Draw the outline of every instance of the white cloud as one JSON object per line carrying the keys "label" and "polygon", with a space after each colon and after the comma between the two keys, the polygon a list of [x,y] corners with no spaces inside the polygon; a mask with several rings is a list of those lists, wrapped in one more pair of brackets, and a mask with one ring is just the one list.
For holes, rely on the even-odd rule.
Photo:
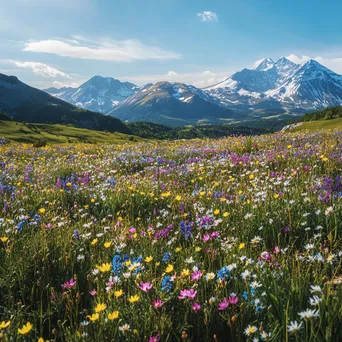
{"label": "white cloud", "polygon": [[57,81],[54,81],[53,83],[53,87],[57,88],[70,87],[75,88],[79,87],[79,84],[77,83],[73,83],[75,82],[68,84],[70,83],[65,83]]}
{"label": "white cloud", "polygon": [[181,58],[181,55],[161,48],[156,46],[152,46],[146,45],[136,40],[125,40],[121,41],[105,40],[103,39],[95,42],[85,38],[79,37],[73,37],[73,40],[55,39],[36,41],[30,41],[25,43],[24,51],[27,51],[53,54],[61,56],[82,59],[87,59],[109,61],[121,61],[144,60],[164,60],[177,59]]}
{"label": "white cloud", "polygon": [[315,60],[321,64],[335,72],[335,73],[342,74],[342,57],[333,58],[321,57],[320,56],[314,57],[305,56],[305,55],[298,56],[294,54],[290,54],[290,55],[285,58],[287,58],[293,62],[299,64],[303,63],[311,59]]}
{"label": "white cloud", "polygon": [[212,21],[216,21],[218,20],[217,15],[215,12],[209,11],[203,11],[205,12],[201,12],[197,13],[197,15],[203,22]]}
{"label": "white cloud", "polygon": [[34,74],[39,76],[48,77],[56,77],[71,78],[69,75],[57,69],[45,64],[37,62],[27,62],[13,61],[9,61],[18,67],[20,68],[31,69]]}
{"label": "white cloud", "polygon": [[168,76],[177,76],[178,74],[177,73],[173,71],[169,71],[167,75]]}
{"label": "white cloud", "polygon": [[139,85],[143,85],[151,82],[154,83],[162,81],[175,82],[179,82],[193,85],[197,87],[202,88],[218,83],[226,79],[232,73],[228,71],[226,72],[219,72],[215,73],[208,71],[203,72],[185,73],[179,73],[176,75],[162,74],[134,76],[125,78],[122,78],[122,80],[126,80],[134,83]]}

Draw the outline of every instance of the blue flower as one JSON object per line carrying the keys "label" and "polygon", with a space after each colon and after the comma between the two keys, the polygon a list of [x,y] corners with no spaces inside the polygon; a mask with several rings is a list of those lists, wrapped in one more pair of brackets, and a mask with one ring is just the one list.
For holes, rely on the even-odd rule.
{"label": "blue flower", "polygon": [[188,221],[182,221],[180,224],[180,228],[181,232],[185,239],[189,238],[190,236],[191,238],[192,230],[191,226]]}
{"label": "blue flower", "polygon": [[173,284],[170,276],[166,276],[164,277],[163,277],[161,286],[161,290],[163,291],[170,292],[172,290]]}
{"label": "blue flower", "polygon": [[116,254],[113,258],[112,263],[112,272],[116,275],[120,275],[123,266],[122,264],[122,260],[120,255]]}

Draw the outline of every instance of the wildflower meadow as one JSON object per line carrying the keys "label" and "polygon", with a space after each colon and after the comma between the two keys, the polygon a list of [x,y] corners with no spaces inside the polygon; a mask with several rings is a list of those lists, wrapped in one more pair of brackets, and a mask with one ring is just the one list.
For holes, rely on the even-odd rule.
{"label": "wildflower meadow", "polygon": [[252,137],[164,142],[156,141],[123,145],[85,144],[55,145],[39,148],[21,144],[0,145],[0,341],[234,341],[332,341],[342,341],[342,132],[336,130],[310,133],[281,133]]}

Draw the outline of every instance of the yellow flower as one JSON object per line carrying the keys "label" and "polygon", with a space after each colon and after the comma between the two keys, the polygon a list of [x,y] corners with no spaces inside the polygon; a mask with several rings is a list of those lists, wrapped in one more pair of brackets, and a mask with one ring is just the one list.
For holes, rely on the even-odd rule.
{"label": "yellow flower", "polygon": [[71,181],[70,183],[69,181],[66,185],[67,187],[71,187],[72,185]]}
{"label": "yellow flower", "polygon": [[273,195],[275,199],[279,198],[279,194],[275,194]]}
{"label": "yellow flower", "polygon": [[111,270],[111,264],[109,263],[104,263],[101,265],[97,265],[97,269],[101,272],[103,273],[108,272]]}
{"label": "yellow flower", "polygon": [[149,256],[145,258],[145,262],[149,263],[150,262],[154,259],[153,258],[152,256]]}
{"label": "yellow flower", "polygon": [[218,215],[220,212],[219,208],[218,210],[217,208],[214,212],[215,215]]}
{"label": "yellow flower", "polygon": [[181,247],[177,247],[175,250],[175,252],[179,253],[182,249]]}
{"label": "yellow flower", "polygon": [[44,340],[41,336],[38,340],[38,342],[44,342]]}
{"label": "yellow flower", "polygon": [[228,217],[229,216],[229,212],[224,212],[223,215],[223,217]]}
{"label": "yellow flower", "polygon": [[32,329],[33,327],[31,323],[29,322],[27,322],[26,325],[24,325],[21,329],[19,328],[18,330],[19,334],[24,335],[28,334]]}
{"label": "yellow flower", "polygon": [[132,296],[128,299],[130,303],[133,303],[139,301],[140,297],[139,295],[136,295]]}
{"label": "yellow flower", "polygon": [[188,269],[183,269],[181,273],[181,276],[184,277],[189,276],[190,272],[190,270]]}
{"label": "yellow flower", "polygon": [[112,244],[112,243],[110,240],[109,242],[105,242],[104,245],[105,248],[109,248]]}
{"label": "yellow flower", "polygon": [[245,247],[245,243],[240,243],[239,245],[239,249],[243,249]]}
{"label": "yellow flower", "polygon": [[108,314],[107,318],[110,320],[114,320],[118,318],[119,314],[119,312],[117,311],[113,311],[113,312]]}
{"label": "yellow flower", "polygon": [[0,329],[6,329],[11,323],[11,321],[2,321],[0,324]]}
{"label": "yellow flower", "polygon": [[176,198],[177,201],[181,201],[182,197],[179,195],[177,195]]}
{"label": "yellow flower", "polygon": [[95,201],[95,199],[93,197],[91,200],[91,203],[94,203]]}
{"label": "yellow flower", "polygon": [[45,208],[40,208],[39,211],[40,214],[44,214],[46,212]]}
{"label": "yellow flower", "polygon": [[123,295],[123,290],[121,289],[119,290],[118,290],[114,292],[114,296],[118,298],[119,297]]}
{"label": "yellow flower", "polygon": [[165,271],[167,273],[171,273],[174,269],[173,265],[169,264],[168,265]]}
{"label": "yellow flower", "polygon": [[124,262],[125,266],[128,266],[126,267],[130,266],[131,262],[131,260],[126,261],[125,264]]}
{"label": "yellow flower", "polygon": [[289,149],[293,148],[292,147],[291,143],[290,145],[287,145],[288,150]]}
{"label": "yellow flower", "polygon": [[96,238],[92,240],[91,245],[96,245],[98,241],[98,239]]}
{"label": "yellow flower", "polygon": [[93,322],[97,321],[98,319],[99,321],[99,313],[95,313],[91,315],[92,316],[88,315],[87,318]]}
{"label": "yellow flower", "polygon": [[102,303],[99,303],[95,308],[95,312],[98,313],[99,313],[105,310],[106,308],[106,304]]}
{"label": "yellow flower", "polygon": [[6,243],[8,240],[8,238],[6,237],[1,237],[0,240],[4,243]]}
{"label": "yellow flower", "polygon": [[252,174],[250,176],[249,174],[249,179],[252,180],[256,177]]}
{"label": "yellow flower", "polygon": [[200,247],[196,247],[195,250],[196,252],[200,252],[202,248]]}

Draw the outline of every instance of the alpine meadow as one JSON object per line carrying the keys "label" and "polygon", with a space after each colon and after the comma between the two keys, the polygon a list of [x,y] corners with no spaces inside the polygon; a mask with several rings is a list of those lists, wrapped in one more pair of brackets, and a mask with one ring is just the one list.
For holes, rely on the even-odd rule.
{"label": "alpine meadow", "polygon": [[71,0],[3,0],[0,27],[0,262],[0,341],[9,342],[288,342],[342,342],[342,55],[340,17],[342,4],[334,0],[334,7],[316,0],[290,1],[175,1]]}

